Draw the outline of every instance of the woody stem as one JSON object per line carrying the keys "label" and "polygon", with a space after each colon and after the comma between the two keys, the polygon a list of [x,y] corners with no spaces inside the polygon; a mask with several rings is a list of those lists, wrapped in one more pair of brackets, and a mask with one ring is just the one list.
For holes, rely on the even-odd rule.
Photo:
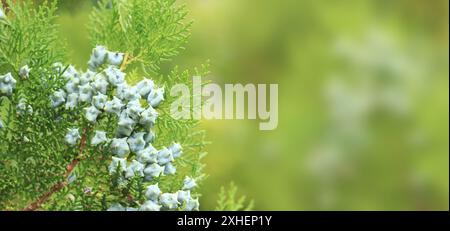
{"label": "woody stem", "polygon": [[34,211],[40,208],[41,208],[42,204],[46,202],[53,194],[57,192],[63,188],[68,184],[67,177],[70,175],[81,159],[86,143],[88,129],[86,127],[83,131],[83,134],[81,138],[79,149],[78,156],[69,163],[66,168],[66,171],[64,175],[63,181],[59,182],[51,187],[50,190],[41,195],[41,196],[24,208],[23,211]]}

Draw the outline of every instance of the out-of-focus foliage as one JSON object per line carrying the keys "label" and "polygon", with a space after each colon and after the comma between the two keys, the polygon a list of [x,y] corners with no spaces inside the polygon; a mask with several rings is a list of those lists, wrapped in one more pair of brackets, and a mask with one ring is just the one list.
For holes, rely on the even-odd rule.
{"label": "out-of-focus foliage", "polygon": [[[406,210],[433,209],[448,210],[449,203],[448,86],[448,20],[448,0],[346,0],[342,1],[290,0],[273,1],[265,0],[234,1],[190,0],[186,6],[195,22],[192,28],[192,36],[184,51],[174,59],[181,67],[197,65],[207,59],[211,59],[212,81],[220,83],[279,83],[279,125],[276,131],[260,132],[255,121],[205,121],[209,139],[214,141],[209,147],[206,169],[210,176],[201,189],[203,194],[215,195],[222,184],[234,180],[241,192],[255,199],[255,210],[318,210],[322,209],[335,210]],[[90,50],[88,41],[82,40],[85,30],[72,22],[87,20],[88,12],[79,0],[77,8],[68,7],[60,22],[63,26],[60,33],[67,35],[69,45],[78,49],[70,56],[82,65]],[[202,197],[204,208],[215,209],[217,197]],[[171,64],[162,63],[161,72],[168,73],[173,69]]]}
{"label": "out-of-focus foliage", "polygon": [[[209,148],[206,171],[211,175],[204,188],[204,194],[214,193],[219,185],[233,179],[244,193],[255,199],[255,209],[326,210],[415,210],[448,209],[448,155],[448,1],[380,1],[376,0],[316,1],[312,0],[302,1],[289,0],[275,1],[239,1],[235,0],[213,1],[186,1],[195,21],[191,41],[177,61],[189,65],[209,57],[215,83],[279,83],[279,127],[274,131],[262,132],[257,130],[257,121],[205,121],[209,138],[215,141]],[[207,200],[204,205],[214,206],[214,200]]]}
{"label": "out-of-focus foliage", "polygon": [[242,210],[247,211],[252,210],[252,209],[254,205],[254,200],[250,201],[246,206],[246,196],[242,196],[238,198],[237,197],[237,189],[236,185],[232,182],[227,190],[222,186],[220,190],[219,197],[216,208],[214,209],[217,211],[240,211]]}

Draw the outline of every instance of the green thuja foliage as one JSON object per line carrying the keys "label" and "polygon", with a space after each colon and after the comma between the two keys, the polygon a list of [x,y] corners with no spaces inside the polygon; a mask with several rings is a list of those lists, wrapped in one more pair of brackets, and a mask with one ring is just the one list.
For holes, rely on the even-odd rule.
{"label": "green thuja foliage", "polygon": [[219,196],[215,210],[218,211],[242,211],[240,210],[247,211],[252,210],[254,205],[254,201],[252,200],[249,202],[246,201],[246,196],[237,197],[237,187],[232,181],[227,189],[224,188],[226,187],[222,187]]}
{"label": "green thuja foliage", "polygon": [[[147,187],[157,185],[162,193],[169,193],[165,199],[169,200],[180,190],[188,191],[192,199],[200,196],[194,187],[204,179],[202,159],[205,155],[205,132],[197,128],[198,120],[176,120],[170,116],[170,104],[176,99],[166,92],[162,103],[154,108],[159,115],[151,129],[138,128],[147,133],[156,134],[152,144],[158,150],[177,142],[182,146],[182,155],[173,162],[177,172],[145,179],[137,174],[133,177],[124,177],[120,164],[114,168],[110,167],[113,155],[110,141],[117,132],[118,115],[101,113],[94,122],[88,117],[87,109],[91,102],[80,102],[74,107],[58,106],[51,100],[55,93],[64,89],[67,83],[85,76],[94,79],[113,70],[124,74],[127,82],[132,85],[145,78],[153,80],[155,85],[168,90],[176,84],[192,85],[192,76],[204,76],[208,74],[208,65],[184,72],[176,68],[168,74],[161,73],[159,66],[163,62],[178,54],[189,35],[190,22],[185,19],[187,11],[173,0],[106,0],[97,2],[90,17],[89,29],[93,49],[107,48],[109,57],[120,55],[120,61],[115,68],[102,63],[86,72],[70,65],[70,60],[66,60],[63,38],[58,38],[55,23],[56,2],[52,0],[36,6],[30,1],[8,2],[8,9],[2,9],[6,16],[0,19],[0,85],[0,89],[6,89],[13,85],[9,79],[1,76],[8,73],[15,79],[12,94],[0,93],[0,118],[2,122],[0,129],[0,210],[107,210],[138,209],[150,199],[154,190]],[[108,136],[109,143],[102,145],[92,145],[96,131],[105,131]],[[175,210],[193,209],[195,204],[179,202],[177,207],[165,209]],[[132,151],[125,159],[129,164],[138,157]],[[109,88],[105,94],[111,99],[118,90]],[[222,209],[241,209],[236,205],[227,203]],[[67,137],[74,128],[78,129],[79,135]],[[154,209],[160,206],[150,203],[146,208]],[[141,100],[143,107],[152,107],[145,100]],[[73,145],[67,141],[75,138]],[[69,101],[69,97],[65,95],[64,101]]]}
{"label": "green thuja foliage", "polygon": [[91,14],[89,27],[91,39],[93,45],[101,44],[105,45],[111,49],[120,50],[126,50],[129,57],[128,63],[140,65],[142,70],[148,73],[158,73],[160,62],[169,60],[172,57],[178,54],[187,40],[191,23],[185,20],[187,13],[184,6],[179,6],[175,5],[175,0],[157,1],[136,1],[118,0],[114,1],[104,0],[100,0],[97,7]]}
{"label": "green thuja foliage", "polygon": [[[20,2],[14,5],[11,1],[7,1],[9,6],[5,11],[8,17],[0,21],[0,75],[10,72],[17,80],[16,88],[10,97],[0,94],[0,119],[3,120],[4,128],[0,130],[0,209],[19,209],[37,196],[45,192],[54,184],[60,181],[65,169],[66,163],[71,160],[70,152],[61,140],[69,123],[54,122],[59,113],[51,109],[47,99],[53,88],[61,83],[60,75],[50,71],[48,67],[53,63],[64,59],[64,50],[57,36],[57,29],[53,22],[55,16],[56,2],[46,3],[37,7],[28,2]],[[34,116],[22,116],[18,115],[16,106],[20,99],[25,99],[34,110]],[[25,64],[34,69],[26,79],[19,77],[19,70]]]}

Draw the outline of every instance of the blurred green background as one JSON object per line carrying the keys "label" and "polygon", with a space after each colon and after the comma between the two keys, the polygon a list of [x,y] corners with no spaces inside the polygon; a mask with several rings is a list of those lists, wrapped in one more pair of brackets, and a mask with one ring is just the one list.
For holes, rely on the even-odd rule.
{"label": "blurred green background", "polygon": [[[279,83],[279,126],[274,131],[258,131],[258,121],[246,120],[215,120],[202,122],[212,143],[208,149],[206,173],[210,175],[202,186],[202,210],[214,209],[220,187],[234,180],[242,194],[255,199],[255,210],[449,210],[449,204],[449,30],[448,0],[301,0],[270,1],[266,0],[186,0],[190,20],[194,20],[191,38],[183,53],[162,67],[166,72],[176,64],[183,68],[191,68],[210,60],[212,74],[209,78],[218,83]],[[61,35],[65,38],[71,51],[70,58],[80,67],[84,67],[91,50],[85,26],[92,1],[63,0],[61,4]]]}

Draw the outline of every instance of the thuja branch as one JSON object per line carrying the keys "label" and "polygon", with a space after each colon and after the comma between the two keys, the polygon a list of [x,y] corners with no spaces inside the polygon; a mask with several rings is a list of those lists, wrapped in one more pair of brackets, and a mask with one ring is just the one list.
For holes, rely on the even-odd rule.
{"label": "thuja branch", "polygon": [[22,210],[27,211],[34,211],[40,208],[53,194],[57,192],[63,188],[68,184],[68,180],[67,179],[68,177],[72,172],[80,161],[81,161],[86,144],[88,130],[86,127],[83,131],[83,134],[81,138],[79,149],[78,156],[69,163],[66,168],[66,171],[63,177],[64,180],[52,186],[49,191],[48,191],[41,195],[38,199],[31,203],[25,208]]}
{"label": "thuja branch", "polygon": [[[3,70],[11,73],[0,73],[0,96],[12,97],[1,108],[4,125],[0,131],[6,139],[0,139],[0,165],[0,205],[0,209],[11,208],[31,211],[49,208],[67,210],[97,210],[101,209],[131,211],[182,210],[199,210],[199,205],[196,180],[202,178],[199,154],[202,147],[190,148],[183,153],[183,146],[192,147],[203,140],[200,136],[185,138],[184,135],[194,129],[190,122],[178,121],[174,127],[166,115],[158,118],[164,108],[158,105],[171,101],[165,90],[179,83],[188,84],[191,80],[177,75],[166,81],[159,72],[159,64],[177,54],[187,40],[189,25],[185,23],[185,10],[173,1],[161,0],[128,0],[126,4],[118,0],[101,1],[94,9],[91,19],[90,31],[93,44],[99,44],[93,50],[88,62],[88,70],[81,71],[66,63],[64,46],[60,43],[59,32],[53,23],[57,6],[56,0],[35,8],[31,0],[13,4],[13,0],[8,0],[10,10],[0,18],[0,60]],[[76,183],[80,187],[72,188],[70,183],[75,171],[81,176]],[[67,188],[70,192],[71,203],[59,196]],[[138,83],[128,84],[126,70],[130,70],[133,78]],[[153,79],[139,75],[148,73],[159,77]],[[127,26],[126,31],[116,26],[119,22]],[[108,50],[106,46],[114,47],[115,51]],[[108,121],[101,120],[108,115]],[[22,201],[28,204],[22,208]],[[16,145],[18,140],[24,145]],[[71,155],[67,160],[68,149]]]}

